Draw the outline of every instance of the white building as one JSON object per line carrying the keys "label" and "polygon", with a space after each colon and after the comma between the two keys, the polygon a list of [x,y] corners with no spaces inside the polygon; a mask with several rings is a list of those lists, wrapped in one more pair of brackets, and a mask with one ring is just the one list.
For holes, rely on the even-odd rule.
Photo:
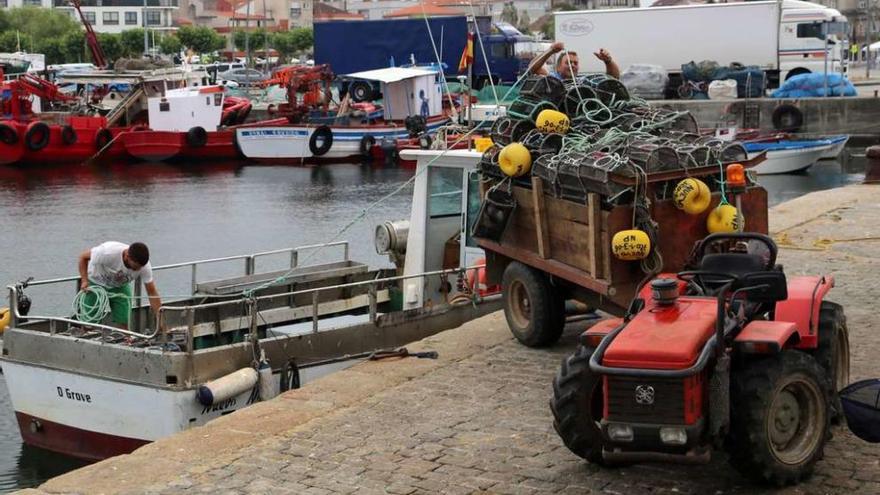
{"label": "white building", "polygon": [[[145,26],[150,29],[170,29],[178,7],[178,0],[81,0],[83,14],[96,32],[118,33],[125,30]],[[67,0],[0,0],[0,8],[12,8],[26,6],[53,8],[67,12],[79,23],[80,19]]]}

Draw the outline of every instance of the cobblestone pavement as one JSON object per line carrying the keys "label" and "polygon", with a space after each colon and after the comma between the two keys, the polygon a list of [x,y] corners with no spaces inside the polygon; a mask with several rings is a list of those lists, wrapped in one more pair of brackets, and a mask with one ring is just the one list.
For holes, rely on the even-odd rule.
{"label": "cobblestone pavement", "polygon": [[[751,485],[727,465],[724,454],[717,454],[708,466],[644,464],[618,469],[604,469],[587,463],[566,450],[553,430],[548,403],[552,378],[560,361],[575,348],[575,335],[584,325],[572,324],[559,344],[547,350],[528,349],[505,337],[499,344],[405,381],[350,406],[316,418],[297,428],[280,431],[236,452],[235,456],[212,461],[201,458],[191,466],[181,466],[178,478],[153,483],[145,479],[138,493],[295,493],[321,495],[358,493],[537,494],[652,494],[803,493],[814,494],[837,493],[880,494],[880,447],[857,440],[843,427],[837,427],[813,478],[803,484],[776,491]],[[879,375],[880,338],[874,325],[880,263],[872,256],[880,242],[842,240],[879,236],[880,200],[864,201],[856,208],[842,207],[782,232],[781,260],[789,274],[834,273],[838,284],[828,298],[844,304],[850,328],[853,380]],[[503,326],[503,319],[493,314],[488,324]]]}

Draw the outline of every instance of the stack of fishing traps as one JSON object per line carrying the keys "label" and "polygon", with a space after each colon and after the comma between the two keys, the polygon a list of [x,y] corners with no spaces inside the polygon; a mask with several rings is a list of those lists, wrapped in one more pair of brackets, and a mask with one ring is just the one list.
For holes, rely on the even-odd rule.
{"label": "stack of fishing traps", "polygon": [[[501,171],[498,161],[500,150],[506,145],[517,142],[523,144],[531,153],[531,174],[543,178],[544,193],[584,204],[588,193],[600,193],[608,203],[628,199],[623,193],[632,188],[610,180],[612,175],[639,179],[655,172],[702,167],[747,160],[746,150],[738,143],[701,135],[696,121],[690,113],[652,106],[643,100],[630,97],[625,87],[616,79],[603,75],[591,75],[567,84],[551,76],[531,76],[525,80],[519,96],[508,108],[507,116],[497,120],[490,131],[494,146],[485,152],[479,165],[484,176],[499,179],[507,178]],[[541,112],[549,109],[564,113],[570,121],[568,129],[558,133],[536,129],[536,120]],[[512,179],[518,185],[532,187],[529,176]]]}

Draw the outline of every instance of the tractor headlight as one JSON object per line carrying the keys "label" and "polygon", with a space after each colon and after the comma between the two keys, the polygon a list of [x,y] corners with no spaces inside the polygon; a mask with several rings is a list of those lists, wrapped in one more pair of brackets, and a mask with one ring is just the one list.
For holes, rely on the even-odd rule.
{"label": "tractor headlight", "polygon": [[687,442],[687,434],[684,428],[678,427],[661,427],[659,432],[661,441],[665,444],[670,445],[685,445]]}
{"label": "tractor headlight", "polygon": [[621,424],[612,423],[607,425],[607,433],[610,439],[614,441],[629,442],[633,441],[634,437],[632,426]]}

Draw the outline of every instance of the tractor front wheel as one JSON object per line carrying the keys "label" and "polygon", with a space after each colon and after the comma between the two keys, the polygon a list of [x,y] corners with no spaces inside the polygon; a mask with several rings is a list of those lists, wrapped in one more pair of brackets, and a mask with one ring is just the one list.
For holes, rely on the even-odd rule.
{"label": "tractor front wheel", "polygon": [[842,407],[838,392],[848,385],[850,380],[850,361],[848,333],[843,308],[838,304],[828,301],[821,302],[818,335],[818,347],[814,353],[815,358],[819,364],[825,371],[832,388],[831,392],[832,422],[839,423],[843,416]]}
{"label": "tractor front wheel", "polygon": [[519,262],[513,261],[507,265],[502,277],[502,283],[505,317],[514,336],[523,344],[530,347],[540,347],[555,343],[561,335],[565,325],[564,302],[545,274]]}
{"label": "tractor front wheel", "polygon": [[575,454],[593,463],[602,464],[602,435],[596,420],[601,417],[603,408],[602,378],[589,370],[589,361],[594,349],[579,345],[574,354],[564,360],[553,382],[553,395],[550,401],[550,405],[554,418],[553,426],[567,447]]}
{"label": "tractor front wheel", "polygon": [[812,356],[799,351],[789,350],[773,356],[745,362],[740,369],[733,371],[731,379],[731,426],[728,444],[731,464],[747,477],[781,486],[797,483],[812,474],[816,462],[822,457],[825,444],[829,438],[829,382],[824,371]]}

